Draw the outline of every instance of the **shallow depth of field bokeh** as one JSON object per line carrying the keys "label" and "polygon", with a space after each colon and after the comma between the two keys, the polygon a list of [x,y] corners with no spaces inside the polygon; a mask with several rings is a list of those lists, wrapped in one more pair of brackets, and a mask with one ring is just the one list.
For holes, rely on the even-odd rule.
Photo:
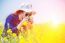
{"label": "shallow depth of field bokeh", "polygon": [[[0,43],[65,43],[65,0],[6,0],[8,1],[4,0],[0,0],[0,22],[1,20],[0,25]],[[9,29],[8,33],[12,35],[12,36],[3,37],[1,36],[3,32],[5,21],[7,16],[12,13],[16,11],[17,9],[21,9],[21,7],[24,2],[25,4],[24,5],[28,3],[32,4],[33,7],[32,8],[35,12],[36,10],[36,17],[35,15],[34,20],[35,24],[34,22],[32,29],[27,31],[26,32],[25,34],[21,35],[18,37],[15,36],[17,35],[9,33],[11,32]],[[24,9],[26,9],[25,7]],[[49,21],[50,20],[52,21]]]}
{"label": "shallow depth of field bokeh", "polygon": [[19,40],[15,35],[15,33],[12,37],[11,36],[9,40],[7,37],[3,37],[1,36],[3,28],[3,26],[1,22],[0,23],[0,43],[4,43],[3,42],[7,43],[11,42],[9,43],[65,43],[65,23],[62,22],[58,24],[54,25],[50,22],[44,23],[40,24],[42,23],[38,24],[33,24],[33,28],[30,30],[28,30],[26,35],[25,36],[27,37],[23,37],[22,35],[19,36]]}

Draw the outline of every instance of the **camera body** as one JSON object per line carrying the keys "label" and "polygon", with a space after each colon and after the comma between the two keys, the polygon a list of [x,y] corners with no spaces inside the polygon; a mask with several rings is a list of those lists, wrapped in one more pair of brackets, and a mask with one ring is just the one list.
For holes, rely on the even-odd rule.
{"label": "camera body", "polygon": [[32,16],[32,13],[30,12],[28,12],[24,15],[27,16]]}
{"label": "camera body", "polygon": [[25,16],[27,17],[27,21],[32,22],[33,22],[33,16],[37,13],[33,11],[30,12],[26,12]]}
{"label": "camera body", "polygon": [[28,12],[24,15],[27,17],[28,21],[31,19],[32,13],[30,12]]}

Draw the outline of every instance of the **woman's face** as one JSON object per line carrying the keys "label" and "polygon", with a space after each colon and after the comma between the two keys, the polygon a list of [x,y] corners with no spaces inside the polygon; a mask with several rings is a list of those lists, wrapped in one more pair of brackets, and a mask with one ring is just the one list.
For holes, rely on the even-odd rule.
{"label": "woman's face", "polygon": [[27,13],[24,12],[22,13],[20,13],[19,16],[19,20],[23,20],[21,19],[25,18],[25,14]]}

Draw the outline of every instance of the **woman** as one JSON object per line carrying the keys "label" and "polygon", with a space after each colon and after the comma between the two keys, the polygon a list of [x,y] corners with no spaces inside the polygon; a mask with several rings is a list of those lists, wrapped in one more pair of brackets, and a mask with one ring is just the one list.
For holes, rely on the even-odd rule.
{"label": "woman", "polygon": [[17,34],[17,36],[19,32],[18,31],[18,30],[22,25],[23,22],[21,22],[25,20],[23,20],[25,17],[25,11],[21,10],[17,10],[16,12],[10,15],[6,18],[5,26],[3,27],[5,27],[4,30],[7,35],[7,30],[10,29],[12,30],[12,32]]}

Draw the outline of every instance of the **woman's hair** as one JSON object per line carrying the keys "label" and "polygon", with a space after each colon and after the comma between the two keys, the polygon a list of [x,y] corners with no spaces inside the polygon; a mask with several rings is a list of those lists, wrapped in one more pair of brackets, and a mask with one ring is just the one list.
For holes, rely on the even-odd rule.
{"label": "woman's hair", "polygon": [[17,10],[16,13],[18,16],[20,13],[24,13],[26,11],[22,10]]}

